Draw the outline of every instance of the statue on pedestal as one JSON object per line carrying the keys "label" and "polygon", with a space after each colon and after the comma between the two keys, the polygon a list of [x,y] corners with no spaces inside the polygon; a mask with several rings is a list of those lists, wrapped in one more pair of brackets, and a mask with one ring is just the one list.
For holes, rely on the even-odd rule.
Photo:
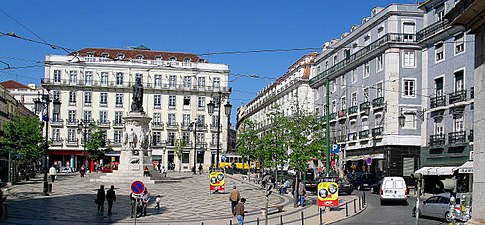
{"label": "statue on pedestal", "polygon": [[143,104],[143,86],[141,82],[141,78],[137,76],[135,85],[133,85],[133,95],[132,99],[133,101],[131,105],[131,112],[144,112],[142,104]]}

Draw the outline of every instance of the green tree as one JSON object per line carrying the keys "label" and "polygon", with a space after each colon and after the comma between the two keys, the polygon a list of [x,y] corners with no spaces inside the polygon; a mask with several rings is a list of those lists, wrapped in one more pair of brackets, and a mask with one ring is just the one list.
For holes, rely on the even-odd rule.
{"label": "green tree", "polygon": [[250,165],[251,161],[255,160],[257,156],[256,152],[257,142],[259,138],[258,133],[255,127],[255,123],[253,121],[245,119],[242,123],[241,131],[237,136],[237,151],[240,156],[245,160],[247,160]]}
{"label": "green tree", "polygon": [[95,126],[94,125],[89,134],[89,135],[88,139],[86,143],[86,149],[88,154],[88,158],[92,160],[97,161],[105,156],[105,154],[112,150],[111,146],[106,146],[106,135],[105,131],[102,130]]}
{"label": "green tree", "polygon": [[183,139],[178,139],[177,141],[176,139],[175,145],[174,152],[177,157],[178,157],[179,161],[179,172],[181,171],[181,167],[183,152],[186,146],[187,146],[187,142]]}
{"label": "green tree", "polygon": [[43,123],[40,121],[38,119],[26,116],[16,116],[12,120],[5,123],[3,127],[0,131],[0,146],[3,146],[0,149],[1,152],[6,153],[10,152],[13,155],[21,154],[21,161],[26,162],[31,162],[40,159],[42,155],[43,157],[44,151],[45,142],[42,136],[42,131]]}

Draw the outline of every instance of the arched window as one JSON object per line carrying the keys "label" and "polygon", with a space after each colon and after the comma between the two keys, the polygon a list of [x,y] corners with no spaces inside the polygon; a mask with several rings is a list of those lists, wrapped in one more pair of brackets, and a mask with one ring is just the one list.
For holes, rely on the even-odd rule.
{"label": "arched window", "polygon": [[109,56],[109,54],[107,53],[103,53],[102,52],[101,57],[106,58],[110,57]]}
{"label": "arched window", "polygon": [[118,54],[117,55],[117,59],[121,60],[124,59],[125,55],[121,53],[120,53]]}
{"label": "arched window", "polygon": [[143,55],[138,55],[137,54],[136,59],[141,60],[144,58]]}
{"label": "arched window", "polygon": [[192,60],[190,58],[186,57],[185,59],[184,57],[184,62],[190,62]]}
{"label": "arched window", "polygon": [[168,59],[171,61],[176,61],[177,58],[173,56]]}

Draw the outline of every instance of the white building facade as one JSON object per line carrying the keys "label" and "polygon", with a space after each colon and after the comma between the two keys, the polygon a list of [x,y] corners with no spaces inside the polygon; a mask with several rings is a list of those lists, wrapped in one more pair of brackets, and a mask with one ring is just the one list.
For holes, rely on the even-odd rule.
{"label": "white building facade", "polygon": [[[45,75],[41,85],[50,92],[53,98],[61,100],[60,115],[51,115],[50,128],[51,145],[49,150],[50,161],[79,168],[84,151],[83,130],[78,130],[78,126],[81,121],[86,125],[92,123],[106,132],[106,139],[114,151],[109,153],[102,164],[118,160],[124,126],[123,117],[131,110],[132,88],[136,78],[141,78],[144,89],[143,106],[145,113],[152,118],[150,126],[151,132],[151,145],[154,160],[160,160],[165,168],[172,169],[191,170],[195,160],[197,165],[201,164],[206,168],[214,164],[217,150],[217,131],[219,120],[221,124],[220,143],[220,153],[225,152],[227,147],[228,117],[222,111],[220,121],[215,112],[213,116],[208,115],[207,104],[212,100],[220,99],[224,105],[232,90],[228,87],[229,65],[209,63],[193,54],[183,53],[153,51],[145,48],[123,49],[85,48],[72,55],[50,55],[45,57]],[[187,143],[179,160],[174,151],[181,139]],[[199,124],[196,135],[194,134],[192,125],[197,120]],[[194,135],[198,138],[194,149]]]}

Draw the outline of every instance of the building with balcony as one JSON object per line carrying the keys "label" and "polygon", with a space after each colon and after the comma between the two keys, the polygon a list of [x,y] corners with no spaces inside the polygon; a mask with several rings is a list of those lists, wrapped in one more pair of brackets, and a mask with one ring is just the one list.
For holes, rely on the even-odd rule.
{"label": "building with balcony", "polygon": [[257,129],[263,132],[271,123],[268,113],[273,112],[277,107],[284,116],[292,115],[297,109],[312,113],[314,109],[313,102],[314,104],[312,90],[308,84],[309,78],[315,64],[315,60],[318,54],[316,53],[309,53],[303,56],[290,66],[285,74],[280,77],[274,82],[270,84],[262,90],[258,92],[257,96],[247,104],[242,105],[238,108],[237,123],[236,131],[240,131],[240,126],[244,120],[250,120],[256,123]]}
{"label": "building with balcony", "polygon": [[[217,113],[210,117],[207,108],[207,103],[214,99],[222,98],[223,105],[232,91],[228,86],[229,65],[210,63],[194,54],[184,53],[153,51],[142,46],[131,49],[86,48],[70,55],[50,55],[45,57],[45,75],[41,86],[50,91],[51,95],[61,101],[60,115],[51,115],[50,130],[53,144],[50,149],[50,161],[56,161],[62,165],[69,164],[77,168],[81,163],[83,152],[82,131],[78,133],[78,125],[81,120],[84,124],[93,123],[106,132],[106,139],[115,151],[109,154],[105,161],[117,160],[121,146],[124,123],[123,118],[130,110],[133,86],[136,78],[141,78],[144,89],[143,107],[148,116],[152,118],[150,125],[151,133],[151,144],[153,159],[162,161],[162,165],[166,168],[170,165],[180,166],[182,171],[191,169],[195,157],[197,164],[201,163],[206,169],[215,162],[217,135],[217,126],[221,126],[220,142],[221,152],[225,152],[227,147],[228,117],[222,112],[219,125]],[[187,144],[180,160],[175,156],[174,148],[183,139]],[[194,153],[192,123],[198,120],[196,153]],[[216,104],[216,111],[220,106]]]}
{"label": "building with balcony", "polygon": [[19,101],[19,103],[26,107],[26,108],[32,112],[34,111],[34,99],[38,98],[39,92],[43,92],[41,91],[43,90],[39,89],[38,85],[32,84],[25,85],[18,82],[14,80],[7,80],[9,81],[2,82],[1,81],[0,86],[4,87],[13,97]]}
{"label": "building with balcony", "polygon": [[[423,93],[419,87],[422,82],[421,75],[421,49],[416,40],[416,30],[420,30],[423,25],[423,12],[414,4],[392,4],[385,8],[373,8],[369,17],[364,17],[361,24],[352,26],[349,32],[343,32],[339,38],[325,43],[322,52],[317,58],[314,75],[309,82],[310,86],[314,89],[315,111],[323,116],[330,115],[330,140],[335,140],[336,144],[340,144],[343,154],[344,170],[368,171],[379,175],[408,176],[418,167],[421,136],[421,129],[418,123],[417,113],[422,107],[421,97]],[[407,122],[403,127],[399,126],[398,117],[403,114]],[[329,92],[329,113],[325,109],[327,91]],[[366,160],[372,158],[372,165],[367,165]]]}
{"label": "building with balcony", "polygon": [[449,20],[445,18],[446,14],[455,7],[456,1],[452,0],[428,0],[419,6],[425,13],[423,17],[424,27],[416,33],[418,43],[422,48],[422,74],[423,108],[425,109],[422,120],[422,146],[420,167],[449,166],[460,166],[468,160],[473,149],[474,99],[474,35],[470,34],[461,26],[453,26]]}

